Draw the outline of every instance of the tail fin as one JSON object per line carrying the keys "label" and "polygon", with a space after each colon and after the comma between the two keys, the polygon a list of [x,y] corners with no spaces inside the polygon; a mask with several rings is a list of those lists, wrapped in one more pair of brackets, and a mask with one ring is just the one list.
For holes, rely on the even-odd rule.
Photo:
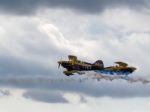
{"label": "tail fin", "polygon": [[98,60],[93,64],[95,65],[101,67],[99,68],[104,68],[104,65],[102,60]]}

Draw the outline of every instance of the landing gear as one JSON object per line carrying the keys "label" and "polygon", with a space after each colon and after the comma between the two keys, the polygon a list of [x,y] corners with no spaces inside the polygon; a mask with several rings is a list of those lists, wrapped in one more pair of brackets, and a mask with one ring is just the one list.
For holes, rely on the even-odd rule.
{"label": "landing gear", "polygon": [[63,73],[67,76],[73,75],[73,72],[69,71],[64,71]]}

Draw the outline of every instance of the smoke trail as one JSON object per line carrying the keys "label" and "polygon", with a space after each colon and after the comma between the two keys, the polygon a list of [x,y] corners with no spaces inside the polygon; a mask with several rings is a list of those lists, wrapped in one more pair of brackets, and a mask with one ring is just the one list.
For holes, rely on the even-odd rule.
{"label": "smoke trail", "polygon": [[110,75],[96,74],[87,74],[87,76],[92,77],[90,78],[95,79],[99,81],[102,80],[106,80],[110,81],[117,80],[125,80],[130,83],[135,83],[139,82],[143,84],[149,84],[150,83],[150,79],[139,77],[132,77],[128,76],[114,75]]}
{"label": "smoke trail", "polygon": [[64,78],[54,78],[41,76],[39,77],[0,77],[0,85],[13,85],[11,86],[16,85],[39,85],[39,84],[43,85],[47,85],[55,83],[59,83],[70,82],[79,82],[81,83],[89,79],[88,77],[84,77],[74,78],[70,77]]}
{"label": "smoke trail", "polygon": [[114,75],[99,74],[91,73],[87,73],[83,75],[75,78],[76,77],[71,77],[57,78],[53,78],[45,76],[29,77],[30,76],[24,77],[0,77],[0,85],[4,85],[19,86],[45,86],[53,84],[63,83],[67,83],[78,82],[80,83],[91,80],[95,80],[99,81],[104,80],[108,81],[119,80],[124,80],[128,82],[129,83],[137,83],[139,82],[143,84],[150,84],[150,79],[143,78],[139,77],[132,77],[128,76]]}

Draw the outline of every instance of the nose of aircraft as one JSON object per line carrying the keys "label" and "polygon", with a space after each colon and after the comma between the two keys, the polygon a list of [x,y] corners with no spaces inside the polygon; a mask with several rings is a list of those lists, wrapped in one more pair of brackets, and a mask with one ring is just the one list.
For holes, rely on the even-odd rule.
{"label": "nose of aircraft", "polygon": [[58,61],[58,69],[62,63],[62,61]]}

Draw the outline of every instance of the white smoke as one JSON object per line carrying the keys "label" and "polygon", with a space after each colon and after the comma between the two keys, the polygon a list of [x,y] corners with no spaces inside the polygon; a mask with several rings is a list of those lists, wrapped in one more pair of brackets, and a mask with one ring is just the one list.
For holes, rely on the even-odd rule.
{"label": "white smoke", "polygon": [[125,80],[130,83],[142,82],[140,83],[144,84],[149,84],[150,83],[150,79],[147,79],[147,77],[133,77],[129,76],[115,75],[111,75],[97,74],[87,74],[87,76],[92,77],[90,78],[95,79],[99,81],[102,80],[106,80],[110,81],[117,80]]}

